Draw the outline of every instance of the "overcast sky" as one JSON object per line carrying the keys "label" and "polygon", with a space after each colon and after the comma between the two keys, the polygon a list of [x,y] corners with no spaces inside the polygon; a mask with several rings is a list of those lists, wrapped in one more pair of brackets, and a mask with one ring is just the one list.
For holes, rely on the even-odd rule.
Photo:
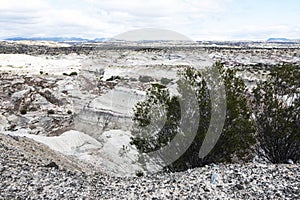
{"label": "overcast sky", "polygon": [[73,36],[87,38],[111,37],[118,34],[135,29],[146,28],[156,28],[172,30],[185,35],[195,40],[262,40],[272,37],[284,37],[296,39],[300,39],[300,0],[121,0],[11,0],[0,0],[0,39],[19,36],[26,37],[49,36],[47,37],[64,36],[68,37]]}

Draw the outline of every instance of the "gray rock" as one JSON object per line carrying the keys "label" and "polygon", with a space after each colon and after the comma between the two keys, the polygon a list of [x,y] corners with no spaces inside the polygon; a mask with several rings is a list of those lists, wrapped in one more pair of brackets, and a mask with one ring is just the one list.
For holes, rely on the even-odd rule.
{"label": "gray rock", "polygon": [[214,172],[213,172],[211,176],[211,183],[214,184],[218,183],[219,182],[219,178],[220,178],[218,173]]}
{"label": "gray rock", "polygon": [[293,160],[289,159],[288,159],[287,163],[290,164],[294,164]]}

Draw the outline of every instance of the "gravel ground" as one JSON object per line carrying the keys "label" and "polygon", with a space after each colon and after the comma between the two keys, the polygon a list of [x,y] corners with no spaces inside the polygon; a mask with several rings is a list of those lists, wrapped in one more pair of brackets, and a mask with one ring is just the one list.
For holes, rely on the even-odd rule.
{"label": "gravel ground", "polygon": [[196,168],[185,172],[153,174],[141,177],[124,178],[108,176],[89,166],[54,152],[45,146],[26,138],[9,136],[0,134],[0,199],[300,199],[300,168],[299,164],[286,164],[278,165],[251,163],[247,164],[210,165],[200,168]]}

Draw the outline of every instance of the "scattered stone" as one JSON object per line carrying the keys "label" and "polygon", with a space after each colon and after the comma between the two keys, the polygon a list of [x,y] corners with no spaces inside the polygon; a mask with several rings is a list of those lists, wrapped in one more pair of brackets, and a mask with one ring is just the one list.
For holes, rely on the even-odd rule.
{"label": "scattered stone", "polygon": [[237,189],[242,190],[244,189],[244,186],[240,184],[238,184],[236,185]]}
{"label": "scattered stone", "polygon": [[19,141],[19,137],[14,135],[9,135],[10,137],[17,141]]}
{"label": "scattered stone", "polygon": [[212,184],[216,184],[219,180],[219,176],[218,173],[214,172],[213,173],[211,176],[211,182]]}
{"label": "scattered stone", "polygon": [[44,167],[51,168],[59,169],[59,166],[54,162],[50,162],[50,163],[44,166]]}
{"label": "scattered stone", "polygon": [[[40,199],[76,199],[80,198],[97,199],[138,199],[142,198],[149,199],[155,198],[160,199],[242,199],[262,199],[266,198],[275,199],[299,199],[300,178],[299,180],[300,168],[299,164],[290,165],[282,164],[263,164],[259,163],[237,164],[221,164],[209,165],[199,168],[195,168],[184,172],[145,174],[139,177],[117,177],[106,174],[104,170],[88,165],[82,163],[78,160],[72,160],[57,153],[49,150],[46,146],[29,139],[20,136],[18,141],[11,137],[0,133],[1,142],[0,147],[0,199],[21,199],[25,198]],[[212,184],[212,180],[215,180],[217,184]],[[220,181],[220,176],[222,176],[222,181]]]}
{"label": "scattered stone", "polygon": [[294,164],[293,160],[289,159],[288,159],[287,163],[290,164]]}

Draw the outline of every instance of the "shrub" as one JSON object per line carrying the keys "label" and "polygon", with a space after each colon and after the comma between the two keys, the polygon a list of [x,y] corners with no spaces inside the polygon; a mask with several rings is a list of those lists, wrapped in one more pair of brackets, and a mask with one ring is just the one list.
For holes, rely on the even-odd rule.
{"label": "shrub", "polygon": [[172,81],[172,79],[164,78],[162,78],[161,81],[162,84],[167,85]]}
{"label": "shrub", "polygon": [[[199,113],[200,119],[197,134],[189,148],[184,152],[180,158],[166,168],[173,171],[184,170],[188,168],[201,166],[209,163],[228,162],[232,162],[234,157],[246,161],[252,158],[253,147],[255,143],[254,134],[255,130],[246,96],[247,91],[244,82],[236,76],[236,71],[229,69],[225,69],[222,64],[218,63],[212,67],[216,67],[222,76],[218,78],[223,78],[226,90],[227,112],[224,128],[218,141],[210,153],[203,159],[199,158],[199,151],[206,135],[210,123],[211,111],[211,104],[209,92],[209,86],[204,80],[202,75],[205,71],[201,72],[189,67],[185,69],[181,75],[193,88],[198,99]],[[145,153],[156,150],[168,144],[173,139],[176,134],[179,134],[179,122],[182,115],[179,103],[179,97],[175,96],[171,97],[166,88],[152,85],[152,88],[148,91],[146,100],[137,104],[135,108],[134,120],[136,123],[132,131],[133,135],[132,144],[136,145],[137,149]],[[154,129],[144,131],[140,127],[148,126],[151,120],[148,116],[154,116],[152,120],[161,118],[164,113],[160,112],[155,113],[153,106],[158,103],[162,104],[166,111],[166,122],[162,129],[158,131]],[[191,112],[192,108],[184,112]],[[208,78],[212,78],[209,74],[207,74]]]}
{"label": "shrub", "polygon": [[68,75],[71,76],[75,76],[79,74],[76,72],[72,72]]}
{"label": "shrub", "polygon": [[136,78],[132,78],[132,76],[129,80],[133,82],[136,82],[138,80]]}
{"label": "shrub", "polygon": [[109,81],[120,80],[122,78],[119,76],[112,76],[105,81]]}
{"label": "shrub", "polygon": [[68,109],[67,114],[71,115],[69,114],[72,114],[72,112],[73,111],[69,110]]}
{"label": "shrub", "polygon": [[49,114],[54,114],[56,112],[52,109],[51,109],[46,112]]}
{"label": "shrub", "polygon": [[25,109],[21,109],[20,112],[20,114],[24,115],[27,114],[27,110]]}
{"label": "shrub", "polygon": [[271,71],[270,76],[266,81],[260,82],[253,92],[254,94],[254,107],[257,130],[257,136],[259,144],[257,148],[258,154],[264,157],[273,163],[286,163],[290,158],[294,161],[300,161],[300,120],[299,116],[300,110],[300,71],[298,67],[291,65],[285,65],[283,66],[277,66]]}
{"label": "shrub", "polygon": [[76,72],[71,72],[70,74],[64,73],[63,74],[63,75],[68,76],[75,76],[79,74]]}
{"label": "shrub", "polygon": [[139,76],[139,79],[138,80],[143,83],[151,82],[155,80],[150,76],[146,75],[144,76]]}
{"label": "shrub", "polygon": [[144,174],[143,171],[138,170],[137,172],[136,170],[136,175],[137,177],[141,177],[145,175]]}
{"label": "shrub", "polygon": [[[162,146],[166,145],[174,136],[174,131],[178,125],[180,118],[180,108],[178,102],[177,97],[170,97],[166,87],[162,85],[155,83],[157,84],[152,84],[152,88],[147,91],[147,100],[143,102],[138,102],[134,110],[134,120],[136,124],[132,130],[135,137],[132,138],[131,144],[136,145],[138,149],[142,152],[147,153],[158,149]],[[153,123],[153,125],[157,125],[158,127],[154,127],[149,131],[157,132],[156,134],[149,134],[146,132],[141,132],[140,127],[145,127],[149,125],[151,121],[156,119],[151,119],[151,115],[155,117],[156,115],[158,120],[165,114],[163,110],[166,110],[167,119],[165,124],[161,131],[158,132],[156,130],[160,128],[158,123]],[[158,109],[158,107],[155,107],[155,104],[162,105],[164,109]]]}

